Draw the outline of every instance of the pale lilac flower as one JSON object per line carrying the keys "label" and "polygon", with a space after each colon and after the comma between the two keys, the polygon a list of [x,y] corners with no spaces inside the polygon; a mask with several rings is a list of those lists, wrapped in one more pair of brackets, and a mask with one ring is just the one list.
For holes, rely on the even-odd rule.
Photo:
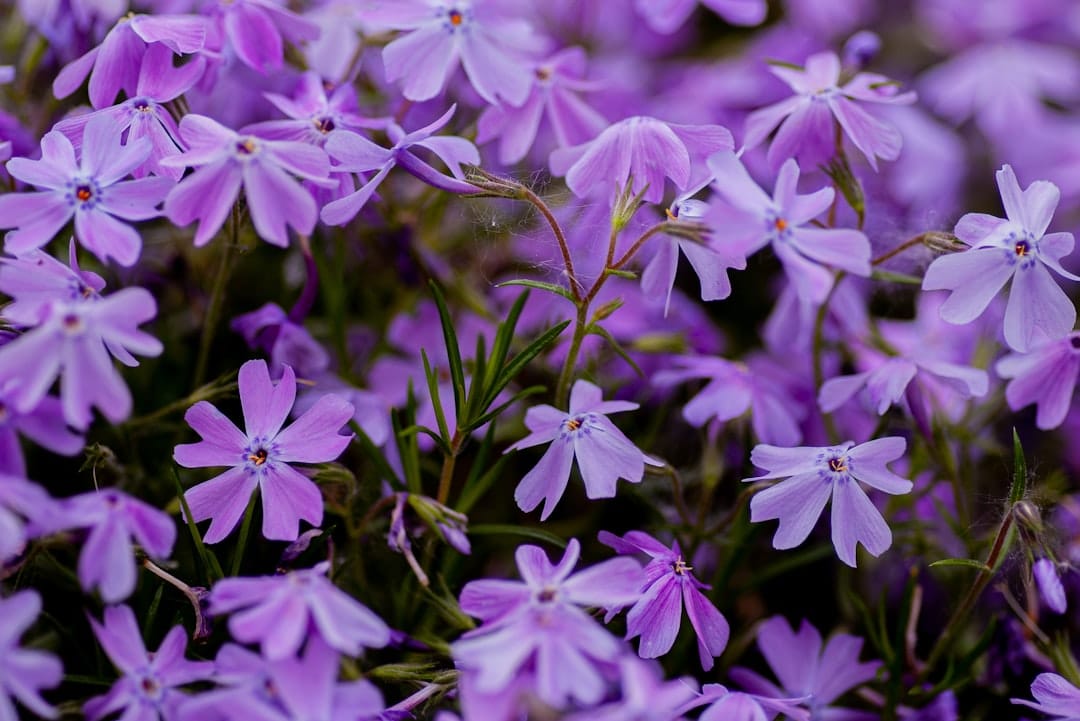
{"label": "pale lilac flower", "polygon": [[21,475],[10,474],[6,471],[0,471],[0,569],[6,563],[23,553],[29,540],[42,534],[49,523],[51,514],[55,512],[53,501],[41,486],[26,479]]}
{"label": "pale lilac flower", "polygon": [[111,604],[124,600],[135,590],[137,567],[132,541],[136,542],[152,559],[166,559],[171,552],[176,539],[176,528],[172,518],[158,509],[115,489],[107,489],[78,495],[63,500],[51,525],[59,529],[87,529],[87,537],[81,547],[77,568],[77,575],[84,590],[89,591],[96,587],[104,601]]}
{"label": "pale lilac flower", "polygon": [[576,196],[610,199],[631,182],[629,191],[634,194],[642,193],[645,201],[657,204],[663,199],[666,179],[670,179],[681,193],[706,178],[705,160],[715,152],[733,150],[733,140],[729,131],[720,125],[686,125],[664,122],[652,117],[636,116],[614,123],[589,142],[553,151],[550,161],[551,171],[558,176],[565,176],[566,184]]}
{"label": "pale lilac flower", "polygon": [[1006,399],[1011,409],[1015,411],[1033,403],[1037,405],[1036,424],[1041,430],[1051,430],[1063,424],[1071,405],[1080,367],[1080,333],[1074,332],[1063,338],[1042,343],[1035,346],[1026,354],[1009,354],[998,361],[994,369],[999,376],[1010,379],[1006,387]]}
{"label": "pale lilac flower", "polygon": [[200,221],[194,240],[196,246],[206,245],[222,226],[242,187],[253,224],[258,235],[269,243],[282,247],[288,246],[288,226],[303,235],[310,235],[318,219],[318,210],[313,196],[293,179],[293,175],[316,183],[328,184],[329,160],[321,147],[302,142],[265,139],[244,131],[238,133],[205,116],[189,114],[182,119],[178,131],[189,148],[184,153],[161,160],[166,167],[191,167],[197,170],[174,187],[165,200],[165,214],[174,223],[181,226]]}
{"label": "pale lilac flower", "polygon": [[61,455],[74,456],[84,448],[84,437],[66,427],[64,420],[62,404],[56,396],[46,396],[29,412],[19,412],[15,407],[13,399],[20,382],[16,377],[0,384],[0,474],[22,476],[26,474],[25,462],[19,438],[20,434],[48,450]]}
{"label": "pale lilac flower", "polygon": [[294,322],[282,308],[274,303],[268,303],[256,310],[238,316],[231,321],[230,328],[242,335],[249,348],[263,350],[270,356],[270,373],[275,378],[281,378],[285,366],[291,366],[300,377],[311,379],[324,373],[330,367],[330,357],[326,350],[311,336],[302,323]]}
{"label": "pale lilac flower", "polygon": [[276,576],[225,578],[213,586],[209,598],[209,613],[213,615],[232,614],[227,625],[233,638],[240,642],[260,644],[262,653],[267,659],[276,660],[294,656],[303,644],[317,637],[339,652],[353,656],[359,655],[364,648],[382,648],[390,642],[391,634],[389,627],[373,612],[354,598],[335,586],[327,577],[329,562],[323,562],[310,569],[303,569]]}
{"label": "pale lilac flower", "polygon": [[1049,608],[1056,613],[1063,614],[1067,609],[1067,601],[1057,564],[1047,558],[1040,558],[1034,562],[1032,571],[1041,600]]}
{"label": "pale lilac flower", "polygon": [[598,666],[615,662],[624,646],[584,611],[582,607],[620,608],[638,600],[643,579],[641,567],[630,558],[613,558],[571,575],[579,558],[580,544],[572,538],[560,562],[553,566],[542,549],[531,545],[519,546],[515,557],[523,582],[487,579],[469,582],[462,591],[460,603],[462,611],[483,621],[481,628],[468,632],[450,647],[457,666],[474,674],[475,686],[480,693],[496,693],[530,670],[535,670],[535,694],[551,708],[563,708],[572,700],[588,706],[600,701],[607,687]]}
{"label": "pale lilac flower", "polygon": [[684,711],[708,704],[697,721],[769,721],[778,714],[789,721],[811,721],[810,712],[798,706],[806,698],[775,698],[737,691],[731,691],[719,684],[706,684],[703,688],[700,696],[686,705]]}
{"label": "pale lilac flower", "polygon": [[391,120],[383,118],[368,118],[360,115],[355,87],[348,83],[335,86],[326,83],[315,73],[307,72],[301,78],[291,97],[276,93],[265,93],[266,99],[289,118],[285,120],[268,120],[251,125],[248,129],[267,139],[300,141],[323,146],[334,129],[356,130],[386,127]]}
{"label": "pale lilac flower", "polygon": [[[390,123],[386,129],[388,138],[394,145],[388,149],[377,145],[359,134],[345,130],[332,132],[325,143],[326,151],[337,164],[331,168],[336,172],[363,173],[378,171],[356,191],[326,205],[321,213],[322,221],[330,225],[343,225],[353,218],[363,207],[392,168],[400,166],[421,180],[437,188],[456,193],[468,193],[479,192],[477,188],[463,180],[462,164],[480,164],[479,152],[471,142],[463,138],[451,136],[433,136],[448,123],[456,110],[456,104],[429,125],[407,133],[395,123]],[[430,151],[446,164],[454,177],[447,177],[419,158],[413,151],[414,147]]]}
{"label": "pale lilac flower", "polygon": [[832,288],[835,268],[860,276],[870,276],[870,242],[863,233],[855,229],[814,227],[810,222],[828,209],[836,195],[832,187],[826,187],[806,195],[798,194],[799,165],[789,158],[780,169],[771,199],[752,179],[744,166],[732,152],[713,155],[707,162],[714,175],[713,188],[724,203],[715,203],[707,220],[715,229],[748,256],[769,243],[783,265],[787,276],[803,301],[821,306]]}
{"label": "pale lilac flower", "polygon": [[194,521],[212,520],[204,539],[208,543],[219,543],[234,529],[256,489],[260,490],[263,510],[263,534],[267,539],[294,541],[298,536],[300,519],[319,526],[323,516],[323,500],[317,484],[289,464],[296,463],[323,463],[336,459],[350,443],[353,434],[343,435],[338,432],[353,414],[353,406],[337,396],[325,395],[289,426],[281,428],[293,408],[296,392],[296,379],[292,368],[285,366],[281,380],[273,384],[265,360],[253,360],[245,363],[239,371],[238,382],[245,427],[243,433],[212,404],[201,400],[187,411],[185,419],[202,439],[199,443],[177,445],[174,451],[174,461],[187,468],[229,466],[229,470],[188,490],[185,494]]}
{"label": "pale lilac flower", "polygon": [[898,93],[897,84],[882,75],[861,72],[840,85],[841,63],[835,52],[821,52],[806,58],[805,69],[773,64],[770,71],[789,85],[796,95],[751,113],[747,118],[743,148],[755,148],[779,125],[779,129],[769,148],[768,161],[774,169],[790,158],[797,158],[804,166],[826,162],[836,152],[835,121],[876,171],[878,158],[894,161],[899,155],[903,137],[894,126],[872,114],[863,104],[908,104],[916,101],[914,92]]}
{"label": "pale lilac flower", "polygon": [[258,72],[266,74],[282,67],[284,56],[284,45],[286,40],[295,44],[316,39],[319,35],[319,26],[289,9],[279,0],[211,0],[209,11],[213,20],[207,43],[210,47],[223,48],[227,39],[228,45],[242,62]]}
{"label": "pale lilac flower", "polygon": [[645,568],[645,582],[641,590],[643,595],[627,613],[627,638],[641,637],[638,653],[642,658],[656,658],[670,651],[679,632],[684,606],[697,639],[699,658],[704,670],[711,670],[714,657],[722,654],[729,637],[729,625],[723,616],[701,591],[711,588],[697,579],[692,573],[692,568],[685,561],[677,540],[669,548],[644,532],[631,531],[621,538],[602,530],[598,540],[621,554],[646,553],[651,559]]}
{"label": "pale lilac flower", "polygon": [[15,593],[6,599],[0,598],[0,618],[4,619],[0,626],[0,721],[16,721],[20,716],[14,705],[15,700],[38,717],[54,720],[60,714],[40,696],[41,689],[53,688],[61,682],[63,675],[62,663],[53,655],[37,649],[21,648],[19,644],[20,638],[34,622],[41,610],[41,599],[36,591],[25,590]]}
{"label": "pale lilac flower", "polygon": [[4,247],[7,252],[18,255],[44,246],[74,217],[76,239],[105,263],[112,258],[125,267],[133,265],[141,253],[142,242],[139,233],[125,221],[149,220],[162,214],[156,209],[174,183],[168,178],[153,177],[122,181],[149,158],[152,150],[150,139],[138,139],[121,146],[122,128],[113,117],[101,116],[88,121],[85,129],[81,158],[77,160],[74,146],[65,135],[57,131],[48,132],[41,141],[42,159],[15,158],[6,163],[7,170],[13,177],[44,190],[39,192],[0,194],[0,228],[18,228],[6,235]]}
{"label": "pale lilac flower", "polygon": [[410,100],[423,101],[436,97],[445,87],[459,60],[472,86],[487,103],[496,104],[501,100],[518,107],[526,101],[531,83],[528,68],[518,56],[522,48],[532,48],[536,43],[532,27],[527,23],[503,12],[493,0],[376,0],[367,11],[365,21],[385,27],[408,31],[387,45],[382,54],[387,80],[391,83],[401,81],[403,95]]}
{"label": "pale lilac flower", "polygon": [[856,445],[850,441],[835,447],[805,447],[785,448],[760,444],[752,450],[751,463],[767,472],[763,475],[743,480],[748,483],[770,479],[786,479],[773,486],[755,494],[751,501],[751,523],[777,519],[781,522],[773,540],[774,549],[789,549],[800,545],[809,535],[827,502],[832,498],[832,540],[838,556],[848,566],[856,567],[856,547],[859,542],[875,557],[891,547],[892,533],[881,514],[860,486],[860,482],[891,495],[910,493],[913,484],[889,471],[885,465],[903,456],[907,442],[901,437],[887,437]]}
{"label": "pale lilac flower", "polygon": [[684,677],[668,681],[664,680],[662,670],[657,663],[643,661],[627,654],[619,661],[621,693],[620,699],[588,710],[575,713],[565,717],[566,721],[683,721],[682,711],[697,695],[697,684],[691,677]]}
{"label": "pale lilac flower", "polygon": [[208,679],[213,671],[213,663],[188,661],[184,656],[188,632],[180,625],[172,627],[156,651],[147,652],[135,616],[129,606],[107,606],[102,623],[89,619],[95,635],[109,658],[122,675],[106,694],[89,699],[83,707],[89,721],[98,721],[113,713],[122,712],[122,718],[143,721],[176,721],[178,708],[188,697],[176,687]]}
{"label": "pale lilac flower", "polygon": [[1060,196],[1057,186],[1047,181],[1035,181],[1022,191],[1011,166],[1005,164],[996,175],[1007,219],[979,213],[969,213],[961,218],[954,231],[958,238],[973,247],[966,251],[938,257],[927,269],[922,286],[924,290],[950,289],[951,294],[941,307],[941,317],[948,322],[963,325],[979,317],[1008,280],[1012,280],[1004,322],[1004,339],[1013,350],[1025,352],[1039,341],[1061,338],[1072,331],[1077,313],[1072,302],[1054,280],[1048,269],[1069,280],[1080,280],[1061,266],[1061,259],[1073,251],[1074,235],[1066,232],[1046,233]]}
{"label": "pale lilac flower", "polygon": [[69,261],[67,266],[43,250],[30,251],[17,257],[0,257],[0,291],[11,297],[11,301],[2,309],[2,318],[16,327],[33,327],[43,322],[48,315],[54,301],[76,301],[93,298],[98,299],[105,286],[104,280],[99,274],[79,268],[75,242],[73,237],[69,244]]}
{"label": "pale lilac flower", "polygon": [[882,664],[878,661],[859,663],[863,640],[852,635],[840,633],[832,635],[824,645],[819,631],[804,619],[797,634],[783,617],[775,616],[762,623],[757,632],[757,646],[780,682],[776,685],[749,669],[733,668],[730,676],[744,688],[760,696],[780,699],[805,696],[812,718],[841,718],[852,720],[872,721],[877,715],[835,707],[831,704],[844,693],[874,678]]}
{"label": "pale lilac flower", "polygon": [[635,7],[638,13],[644,17],[650,28],[661,33],[672,33],[680,28],[701,3],[733,25],[750,26],[760,25],[764,20],[768,10],[766,0],[635,0]]}
{"label": "pale lilac flower", "polygon": [[53,83],[53,92],[57,98],[65,98],[79,88],[89,74],[88,94],[92,105],[97,110],[112,105],[121,89],[130,97],[135,95],[139,80],[141,64],[150,44],[161,43],[175,54],[188,54],[202,50],[206,37],[206,19],[196,16],[145,15],[139,14],[124,17],[110,30],[101,44],[70,63],[59,72]]}
{"label": "pale lilac flower", "polygon": [[1031,692],[1036,702],[1014,698],[1010,699],[1013,704],[1023,705],[1052,716],[1051,721],[1075,721],[1080,718],[1080,689],[1074,686],[1061,676],[1054,673],[1042,673],[1037,676],[1031,686]]}
{"label": "pale lilac flower", "polygon": [[571,390],[568,412],[546,404],[529,408],[524,423],[531,433],[508,448],[508,452],[547,443],[551,444],[540,460],[520,482],[515,492],[515,499],[522,511],[529,512],[544,501],[541,520],[546,520],[565,491],[575,457],[585,485],[587,497],[591,499],[615,497],[617,479],[622,478],[635,484],[642,480],[645,464],[661,465],[637,448],[608,418],[608,414],[637,409],[639,404],[626,401],[603,401],[601,388],[580,378]]}

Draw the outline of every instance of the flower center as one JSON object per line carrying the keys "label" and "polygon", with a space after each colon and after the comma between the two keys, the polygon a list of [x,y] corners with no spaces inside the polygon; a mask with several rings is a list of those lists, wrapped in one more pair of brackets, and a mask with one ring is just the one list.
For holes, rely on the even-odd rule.
{"label": "flower center", "polygon": [[1019,257],[1024,257],[1030,252],[1031,248],[1029,243],[1025,240],[1020,240],[1015,243],[1014,248],[1015,254]]}
{"label": "flower center", "polygon": [[675,574],[680,575],[685,575],[692,570],[692,567],[686,564],[680,556],[672,565],[672,568]]}
{"label": "flower center", "polygon": [[788,222],[783,218],[776,218],[774,222],[774,226],[778,232],[784,232],[788,227]]}
{"label": "flower center", "polygon": [[543,82],[549,80],[553,73],[551,67],[541,66],[535,69],[535,75],[538,80]]}
{"label": "flower center", "polygon": [[566,420],[565,424],[566,428],[571,431],[575,431],[579,429],[582,424],[581,420],[574,418]]}
{"label": "flower center", "polygon": [[241,140],[236,143],[236,152],[240,155],[249,156],[255,153],[258,148],[258,146],[254,138],[249,136]]}
{"label": "flower center", "polygon": [[537,600],[542,603],[550,603],[556,600],[557,593],[556,589],[551,587],[545,587],[538,592],[537,596]]}
{"label": "flower center", "polygon": [[828,466],[831,471],[837,473],[845,472],[849,469],[845,457],[833,457],[828,460]]}
{"label": "flower center", "polygon": [[140,113],[149,113],[151,109],[150,103],[146,99],[140,98],[133,103],[133,107]]}
{"label": "flower center", "polygon": [[326,134],[334,130],[336,126],[332,118],[328,116],[318,118],[314,118],[313,123],[316,129],[321,133]]}
{"label": "flower center", "polygon": [[144,676],[140,685],[143,692],[147,697],[156,698],[159,694],[161,689],[160,685],[156,679],[150,676]]}
{"label": "flower center", "polygon": [[86,204],[93,196],[92,188],[86,184],[81,184],[76,187],[75,197],[81,202]]}
{"label": "flower center", "polygon": [[84,326],[83,322],[80,316],[75,313],[69,312],[62,317],[61,324],[63,330],[69,334],[76,334],[82,331]]}
{"label": "flower center", "polygon": [[463,17],[460,11],[455,9],[449,11],[448,16],[449,21],[453,27],[457,27],[461,25],[463,21]]}
{"label": "flower center", "polygon": [[259,448],[253,453],[249,454],[248,459],[257,466],[261,466],[266,463],[268,456],[267,451],[263,448]]}

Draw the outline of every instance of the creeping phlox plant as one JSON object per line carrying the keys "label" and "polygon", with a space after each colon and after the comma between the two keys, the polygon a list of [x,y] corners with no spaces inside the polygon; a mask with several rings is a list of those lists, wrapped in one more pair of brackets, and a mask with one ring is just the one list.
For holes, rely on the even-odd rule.
{"label": "creeping phlox plant", "polygon": [[1072,231],[1080,220],[1080,14],[1071,0],[7,0],[0,6],[0,720],[86,718],[92,721],[1021,721],[1080,719],[1080,450],[1078,272]]}

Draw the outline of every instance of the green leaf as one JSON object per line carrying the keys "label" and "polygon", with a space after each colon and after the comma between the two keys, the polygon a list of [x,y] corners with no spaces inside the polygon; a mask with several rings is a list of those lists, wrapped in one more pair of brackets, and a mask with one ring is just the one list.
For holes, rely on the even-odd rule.
{"label": "green leaf", "polygon": [[600,325],[593,323],[587,329],[587,334],[597,335],[605,339],[619,356],[632,367],[639,377],[645,378],[645,374],[639,366],[628,353],[608,331]]}
{"label": "green leaf", "polygon": [[174,464],[171,468],[183,516],[199,556],[203,564],[207,579],[207,587],[212,586],[214,581],[224,578],[224,574],[215,555],[207,549],[196,526],[184,495],[184,490],[176,468]]}
{"label": "green leaf", "polygon": [[1014,504],[1022,500],[1026,492],[1027,480],[1027,468],[1023,450],[1017,431],[1014,426],[1012,430],[1013,440],[1013,448],[1014,464],[1013,477],[1009,495],[1009,500],[1010,504]]}
{"label": "green leaf", "polygon": [[440,318],[450,369],[451,380],[453,387],[456,418],[461,418],[465,404],[465,391],[464,370],[458,342],[452,319],[443,294],[438,285],[433,281],[429,281]]}
{"label": "green leaf", "polygon": [[923,281],[921,278],[907,274],[881,270],[873,270],[871,277],[874,280],[893,283],[921,286]]}
{"label": "green leaf", "polygon": [[350,425],[354,432],[357,440],[364,452],[375,465],[379,475],[396,487],[397,490],[405,490],[405,485],[388,463],[381,449],[379,449],[356,421],[352,420]]}
{"label": "green leaf", "polygon": [[565,287],[555,284],[528,279],[514,279],[516,280],[505,281],[496,285],[499,288],[509,286],[519,286],[543,290],[563,297],[572,302],[576,303],[576,300],[571,292]]}
{"label": "green leaf", "polygon": [[639,277],[637,272],[630,270],[610,268],[606,268],[604,271],[605,275],[614,276],[630,280],[635,280]]}
{"label": "green leaf", "polygon": [[929,564],[930,568],[939,567],[960,567],[973,568],[983,572],[989,572],[992,570],[984,562],[972,559],[960,558],[949,558],[936,561]]}
{"label": "green leaf", "polygon": [[548,531],[531,527],[509,524],[481,524],[469,526],[468,534],[474,536],[479,535],[516,536],[545,542],[564,549],[567,545],[566,541]]}
{"label": "green leaf", "polygon": [[511,405],[529,396],[535,395],[542,393],[546,390],[546,386],[540,385],[534,385],[515,393],[512,398],[489,411],[469,425],[466,430],[472,430],[494,419]]}
{"label": "green leaf", "polygon": [[549,347],[572,322],[567,320],[547,330],[535,339],[512,359],[499,374],[495,381],[487,391],[487,395],[485,399],[485,407],[490,406],[497,396],[531,360]]}
{"label": "green leaf", "polygon": [[593,322],[595,322],[608,318],[624,304],[623,298],[615,298],[598,308],[593,315]]}
{"label": "green leaf", "polygon": [[[474,481],[466,485],[461,494],[455,507],[456,511],[467,515],[475,505],[502,475],[505,468],[511,459],[510,455],[503,455],[491,467]],[[467,532],[471,533],[475,530],[471,526]]]}
{"label": "green leaf", "polygon": [[414,437],[420,434],[423,434],[431,438],[437,445],[441,453],[447,456],[451,454],[449,447],[440,434],[433,430],[422,425],[415,424],[402,429],[400,432],[403,436],[410,436]]}
{"label": "green leaf", "polygon": [[395,409],[391,411],[391,423],[404,474],[406,487],[410,493],[422,494],[422,485],[420,473],[419,449],[415,433],[404,433],[403,428],[414,426],[416,404],[415,393],[410,379],[407,391],[407,400],[405,409]]}
{"label": "green leaf", "polygon": [[[445,416],[440,395],[438,391],[438,374],[432,367],[425,351],[421,348],[421,355],[428,389],[440,434],[442,439],[440,446],[448,446],[451,438]],[[462,417],[458,414],[457,418]]]}

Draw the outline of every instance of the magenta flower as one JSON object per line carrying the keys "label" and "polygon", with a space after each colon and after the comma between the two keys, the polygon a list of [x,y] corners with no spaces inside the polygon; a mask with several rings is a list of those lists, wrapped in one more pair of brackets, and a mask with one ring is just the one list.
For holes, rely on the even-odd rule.
{"label": "magenta flower", "polygon": [[1031,692],[1036,702],[1016,698],[1010,699],[1013,704],[1023,705],[1052,716],[1051,721],[1074,721],[1080,717],[1080,689],[1074,686],[1061,676],[1054,673],[1042,673],[1037,676],[1031,687]]}
{"label": "magenta flower", "polygon": [[[390,123],[385,130],[394,146],[388,150],[351,131],[334,131],[326,141],[326,151],[337,164],[332,167],[335,172],[363,173],[378,171],[356,191],[327,204],[322,210],[322,221],[330,225],[343,225],[359,213],[392,168],[398,165],[430,185],[454,193],[477,193],[477,187],[463,181],[462,164],[480,164],[479,153],[473,144],[466,139],[452,136],[434,136],[435,132],[448,124],[457,107],[453,106],[439,118],[423,128],[407,133],[395,123]],[[419,158],[413,151],[414,147],[430,151],[443,161],[454,177],[447,177]]]}
{"label": "magenta flower", "polygon": [[172,627],[156,651],[147,652],[134,614],[129,606],[109,606],[104,610],[103,624],[89,618],[95,635],[106,654],[122,675],[106,694],[89,699],[85,704],[84,710],[89,721],[98,721],[113,713],[122,712],[121,718],[143,721],[175,721],[178,717],[178,707],[189,697],[176,687],[211,678],[213,663],[188,661],[184,656],[188,634],[182,625]]}
{"label": "magenta flower", "polygon": [[856,567],[856,544],[861,543],[873,556],[878,556],[891,546],[892,534],[881,514],[859,485],[859,481],[886,493],[896,495],[910,492],[914,484],[890,472],[885,466],[905,454],[906,442],[902,437],[887,437],[856,445],[850,441],[835,447],[805,447],[785,448],[760,444],[752,450],[751,463],[767,471],[764,475],[743,480],[748,483],[770,479],[786,479],[779,483],[755,494],[751,501],[751,523],[777,519],[781,522],[773,540],[775,549],[789,549],[800,545],[809,535],[828,500],[832,498],[832,540],[838,556],[847,566]]}
{"label": "magenta flower", "polygon": [[644,17],[650,28],[660,33],[673,33],[681,27],[699,5],[705,6],[733,25],[750,26],[760,25],[764,20],[768,10],[766,0],[635,0],[635,7],[638,13]]}
{"label": "magenta flower", "polygon": [[156,559],[168,558],[176,539],[176,527],[171,517],[156,508],[115,489],[107,489],[82,494],[62,500],[56,519],[49,523],[59,529],[87,529],[88,533],[79,555],[77,574],[83,589],[88,592],[96,587],[105,603],[116,603],[125,599],[135,590],[137,567],[132,541],[136,542],[149,557]]}
{"label": "magenta flower", "polygon": [[210,43],[220,49],[224,40],[243,63],[263,74],[281,68],[284,57],[284,45],[286,40],[296,44],[318,38],[319,34],[318,25],[288,9],[278,0],[212,0],[208,4],[215,24]]}
{"label": "magenta flower", "polygon": [[326,577],[329,567],[329,562],[323,562],[312,568],[294,571],[278,576],[225,578],[213,586],[209,598],[209,613],[213,615],[233,614],[228,623],[233,638],[243,643],[259,643],[266,659],[276,660],[294,656],[306,640],[311,645],[310,639],[320,638],[330,647],[350,656],[358,656],[364,648],[382,648],[390,642],[390,629],[376,614],[351,596],[338,588]]}
{"label": "magenta flower", "polygon": [[583,610],[583,606],[618,608],[630,605],[639,598],[644,576],[638,563],[628,558],[613,558],[572,575],[581,549],[576,539],[571,539],[559,564],[553,566],[542,549],[531,545],[518,546],[515,558],[523,582],[502,580],[480,580],[467,583],[459,601],[463,612],[480,619],[484,625],[467,633],[450,647],[457,666],[475,674],[475,689],[482,693],[495,693],[505,688],[530,668],[536,671],[535,694],[552,708],[563,708],[571,699],[588,706],[599,702],[607,687],[597,665],[613,663],[622,651],[622,645]]}
{"label": "magenta flower", "polygon": [[626,401],[602,401],[602,389],[584,380],[577,380],[571,391],[569,412],[547,405],[534,406],[526,411],[525,424],[531,433],[508,448],[505,452],[551,443],[544,455],[520,482],[515,492],[515,499],[522,510],[529,513],[544,500],[541,520],[546,520],[565,491],[575,457],[585,485],[587,497],[591,499],[615,497],[617,479],[622,478],[635,484],[642,480],[645,464],[663,465],[643,454],[608,418],[608,414],[637,409],[639,404]]}
{"label": "magenta flower", "polygon": [[309,192],[294,181],[293,175],[318,183],[328,183],[329,162],[322,148],[302,142],[273,140],[234,131],[205,116],[190,114],[184,117],[179,126],[179,133],[188,146],[187,152],[160,161],[167,167],[191,167],[197,169],[172,189],[165,201],[165,214],[174,223],[181,226],[200,221],[194,240],[196,247],[206,244],[222,226],[242,186],[253,224],[258,235],[269,243],[282,247],[288,246],[288,226],[303,235],[311,235],[318,218],[316,202]]}
{"label": "magenta flower", "polygon": [[642,658],[656,658],[669,652],[679,632],[684,606],[697,639],[699,658],[704,670],[709,671],[713,665],[713,658],[722,654],[729,637],[729,625],[723,616],[702,592],[711,587],[699,581],[691,572],[692,568],[685,562],[677,540],[668,548],[644,532],[631,531],[621,538],[601,530],[599,540],[621,554],[646,553],[651,559],[645,568],[646,579],[641,591],[643,595],[627,613],[627,638],[641,637],[638,652]]}
{"label": "magenta flower", "polygon": [[21,475],[14,475],[0,470],[0,568],[23,552],[29,540],[43,533],[50,521],[50,515],[56,510],[53,501],[41,486],[26,479]]}
{"label": "magenta flower", "polygon": [[558,176],[565,176],[567,186],[579,197],[611,198],[631,181],[630,193],[644,192],[643,200],[656,204],[663,199],[666,179],[670,179],[679,191],[684,191],[706,178],[704,161],[715,152],[733,150],[733,141],[729,131],[720,125],[683,125],[664,122],[651,117],[636,116],[627,118],[609,126],[593,140],[573,147],[559,149],[552,153],[550,161],[551,171]]}
{"label": "magenta flower", "polygon": [[19,639],[34,622],[41,610],[41,600],[36,591],[23,590],[5,599],[0,598],[0,618],[5,619],[0,626],[0,718],[4,721],[15,721],[20,717],[14,705],[16,700],[39,718],[57,719],[57,711],[40,696],[41,689],[52,688],[60,684],[63,676],[63,669],[59,660],[52,655],[38,649],[20,648]]}
{"label": "magenta flower", "polygon": [[73,217],[76,236],[80,243],[105,263],[112,257],[123,266],[132,266],[141,254],[142,241],[137,231],[125,222],[151,219],[161,215],[157,208],[173,184],[169,178],[145,178],[125,181],[121,180],[149,159],[152,149],[150,140],[140,139],[121,146],[122,127],[109,117],[99,117],[88,121],[79,161],[69,138],[57,131],[48,132],[41,141],[42,159],[14,158],[7,163],[7,171],[17,179],[43,189],[39,192],[0,195],[0,228],[18,228],[5,236],[5,251],[17,255],[45,246]]}
{"label": "magenta flower", "polygon": [[513,106],[520,106],[526,101],[531,83],[528,67],[516,57],[520,50],[536,44],[531,27],[522,21],[506,17],[493,0],[394,0],[375,4],[367,13],[368,22],[393,29],[410,31],[391,42],[383,50],[383,61],[388,82],[402,82],[402,92],[409,100],[422,101],[436,97],[445,87],[459,60],[472,86],[482,98],[493,105],[503,100]]}
{"label": "magenta flower", "polygon": [[756,183],[734,153],[719,153],[710,158],[708,164],[714,175],[713,188],[727,205],[716,203],[708,219],[717,232],[748,255],[770,243],[801,300],[820,306],[832,289],[834,275],[831,266],[859,276],[870,276],[870,243],[863,233],[854,229],[812,227],[811,222],[832,204],[836,192],[829,186],[807,195],[798,195],[797,186],[800,173],[798,164],[792,159],[785,161],[779,172],[771,199]]}
{"label": "magenta flower", "polygon": [[908,104],[916,101],[914,92],[898,93],[897,85],[884,76],[871,73],[859,73],[840,86],[841,63],[835,52],[821,52],[807,58],[804,69],[773,64],[769,69],[794,90],[796,95],[751,113],[747,118],[743,148],[750,149],[757,146],[779,125],[779,129],[768,151],[768,161],[775,169],[788,158],[797,158],[803,166],[820,164],[832,157],[836,149],[834,118],[854,145],[863,153],[873,168],[877,170],[877,159],[894,160],[898,158],[903,138],[895,127],[872,114],[863,104]]}
{"label": "magenta flower", "polygon": [[762,623],[757,632],[757,646],[779,681],[779,686],[748,669],[738,667],[731,670],[731,677],[744,688],[762,697],[781,699],[806,696],[812,718],[863,718],[857,712],[832,706],[833,702],[846,692],[874,678],[882,664],[878,661],[860,663],[859,658],[864,640],[848,634],[833,634],[823,646],[822,637],[815,627],[804,619],[797,634],[783,617],[775,616]]}
{"label": "magenta flower", "polygon": [[1069,280],[1080,280],[1061,266],[1061,259],[1073,251],[1074,235],[1066,232],[1046,233],[1060,196],[1057,186],[1047,181],[1035,181],[1022,191],[1011,166],[1005,164],[996,175],[1007,219],[974,212],[964,215],[954,228],[956,236],[972,247],[967,251],[938,257],[927,269],[922,286],[924,290],[950,290],[952,295],[941,305],[940,316],[949,323],[967,324],[982,314],[990,302],[1011,278],[1012,283],[1004,320],[1004,338],[1013,351],[1025,352],[1039,341],[1060,339],[1073,330],[1077,312],[1072,302],[1054,280],[1048,269]]}
{"label": "magenta flower", "polygon": [[296,393],[296,383],[294,371],[286,365],[281,381],[273,384],[265,360],[251,360],[241,366],[238,379],[240,400],[246,429],[243,433],[213,405],[205,401],[198,402],[187,411],[184,419],[202,437],[200,442],[175,446],[174,461],[187,468],[230,466],[229,470],[188,490],[185,494],[194,521],[212,520],[204,538],[207,543],[219,543],[234,529],[257,487],[261,493],[263,513],[262,533],[267,539],[293,541],[298,537],[300,519],[319,526],[323,516],[323,500],[317,484],[289,464],[296,463],[323,463],[336,459],[350,443],[353,434],[342,435],[338,432],[353,414],[353,406],[335,395],[325,395],[293,423],[281,429],[293,407]]}

